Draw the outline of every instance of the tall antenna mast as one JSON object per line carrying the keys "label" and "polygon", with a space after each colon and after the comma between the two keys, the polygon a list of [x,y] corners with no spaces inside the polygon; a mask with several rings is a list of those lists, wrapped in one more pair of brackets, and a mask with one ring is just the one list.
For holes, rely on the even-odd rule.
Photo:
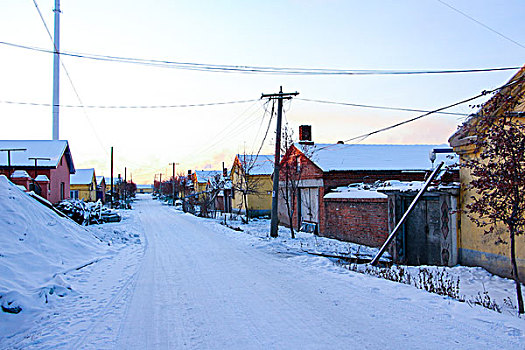
{"label": "tall antenna mast", "polygon": [[52,140],[59,140],[59,82],[60,60],[59,52],[60,44],[60,0],[55,0],[54,19],[54,49],[53,72],[53,117]]}

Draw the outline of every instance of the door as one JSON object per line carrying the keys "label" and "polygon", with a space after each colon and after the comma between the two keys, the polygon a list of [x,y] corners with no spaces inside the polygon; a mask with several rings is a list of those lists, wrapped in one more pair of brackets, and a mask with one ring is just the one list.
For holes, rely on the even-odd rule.
{"label": "door", "polygon": [[301,214],[301,222],[319,223],[319,188],[300,188],[300,192],[301,208],[300,212]]}

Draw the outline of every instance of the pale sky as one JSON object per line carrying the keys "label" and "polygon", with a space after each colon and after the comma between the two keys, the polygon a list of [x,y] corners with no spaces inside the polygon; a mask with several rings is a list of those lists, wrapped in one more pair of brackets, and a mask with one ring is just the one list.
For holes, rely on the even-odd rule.
{"label": "pale sky", "polygon": [[[513,42],[469,19],[436,0],[399,1],[310,0],[298,1],[154,1],[112,0],[61,1],[61,51],[185,62],[234,65],[315,68],[404,70],[463,69],[522,66],[525,62],[525,0],[443,0],[448,4],[519,44]],[[200,72],[62,57],[84,105],[174,105],[258,99],[262,93],[275,93],[281,84],[286,92],[298,91],[300,98],[431,110],[456,102],[504,84],[516,71],[445,75],[391,76],[288,76]],[[177,161],[179,170],[211,168],[219,169],[223,160],[229,168],[236,153],[257,151],[269,122],[261,101],[234,105],[161,109],[98,109],[60,108],[60,138],[69,140],[76,168],[96,167],[97,175],[109,176],[109,147],[114,146],[116,173],[123,173],[126,166],[136,183],[152,183],[154,173],[171,174],[170,162]],[[52,107],[8,104],[4,101],[52,103],[52,55],[0,45],[0,119],[0,139],[52,139]],[[300,124],[312,124],[314,142],[335,143],[413,117],[420,113],[376,110],[313,103],[296,99],[286,105],[286,120],[295,133]],[[32,0],[2,0],[0,7],[0,41],[49,49],[53,47]],[[443,144],[462,121],[458,116],[435,115],[366,139],[365,143],[418,143]],[[61,104],[79,105],[78,100],[63,70],[61,76]],[[36,0],[52,33],[54,0]],[[273,124],[261,153],[272,154],[275,135]],[[451,111],[466,113],[475,111],[466,104]]]}

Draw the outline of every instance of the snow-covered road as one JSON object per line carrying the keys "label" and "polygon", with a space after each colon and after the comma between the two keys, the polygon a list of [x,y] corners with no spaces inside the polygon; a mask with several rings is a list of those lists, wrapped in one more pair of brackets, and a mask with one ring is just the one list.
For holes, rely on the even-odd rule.
{"label": "snow-covered road", "polygon": [[313,266],[302,258],[285,257],[256,249],[246,240],[236,240],[202,224],[202,220],[180,213],[176,213],[154,201],[143,201],[139,208],[141,220],[146,234],[147,248],[138,276],[133,294],[119,332],[118,349],[181,348],[218,349],[292,349],[355,348],[366,349],[389,348],[510,348],[523,345],[522,321],[485,310],[473,310],[468,306],[406,286],[357,274],[339,273]]}
{"label": "snow-covered road", "polygon": [[212,221],[179,212],[148,197],[137,200],[135,210],[128,212],[124,223],[98,228],[110,233],[117,229],[140,232],[143,244],[124,245],[118,252],[82,269],[63,276],[73,286],[74,294],[54,304],[38,318],[30,329],[6,338],[0,348],[59,349],[363,349],[405,348],[410,349],[523,349],[525,342],[524,320],[462,303],[404,285],[353,272],[334,265],[328,259],[290,252],[278,253],[256,237],[233,231]]}

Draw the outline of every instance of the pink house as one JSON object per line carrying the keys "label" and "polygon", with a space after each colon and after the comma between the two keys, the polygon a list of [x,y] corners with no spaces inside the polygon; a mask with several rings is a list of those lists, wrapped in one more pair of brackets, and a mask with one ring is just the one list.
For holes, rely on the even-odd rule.
{"label": "pink house", "polygon": [[[0,174],[5,174],[9,179],[16,170],[25,170],[31,178],[31,184],[36,183],[39,191],[44,191],[40,195],[53,203],[57,203],[63,199],[69,199],[70,195],[70,174],[75,174],[75,169],[69,146],[68,141],[64,140],[0,140]],[[18,150],[8,152],[8,150]]]}

